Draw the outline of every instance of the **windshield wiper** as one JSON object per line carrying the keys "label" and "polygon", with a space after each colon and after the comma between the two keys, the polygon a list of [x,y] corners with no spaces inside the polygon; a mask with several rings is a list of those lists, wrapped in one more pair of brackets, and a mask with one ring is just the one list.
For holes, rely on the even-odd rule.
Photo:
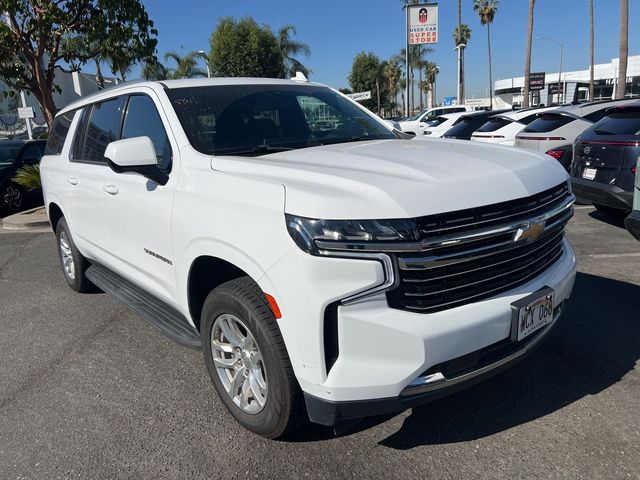
{"label": "windshield wiper", "polygon": [[274,146],[266,144],[257,145],[250,150],[251,153],[273,153],[285,151],[295,150],[297,148],[282,146]]}

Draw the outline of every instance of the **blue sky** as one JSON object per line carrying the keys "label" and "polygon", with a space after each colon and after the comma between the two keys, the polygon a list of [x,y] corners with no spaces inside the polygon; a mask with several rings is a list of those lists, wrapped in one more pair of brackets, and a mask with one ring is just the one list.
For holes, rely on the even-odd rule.
{"label": "blue sky", "polygon": [[[338,88],[348,86],[347,77],[355,54],[363,50],[373,52],[381,58],[387,58],[404,46],[404,17],[401,0],[326,0],[313,2],[301,0],[183,0],[176,2],[161,0],[142,0],[159,31],[158,53],[160,57],[167,51],[209,50],[209,38],[220,17],[229,16],[235,17],[252,16],[258,23],[270,25],[274,31],[284,24],[294,24],[298,30],[297,38],[310,44],[311,56],[302,62],[314,71],[312,79]],[[565,44],[563,70],[586,69],[589,62],[588,17],[588,0],[536,0],[534,35],[552,37]],[[527,26],[528,0],[502,0],[491,31],[494,80],[523,74]],[[440,0],[440,43],[434,46],[429,58],[440,66],[437,88],[438,98],[456,93],[456,60],[451,33],[457,22],[457,0]],[[486,27],[482,27],[472,8],[472,0],[463,0],[463,23],[470,24],[472,35],[466,52],[467,96],[484,96],[488,85],[487,46]],[[618,56],[619,0],[594,0],[596,45],[595,54],[597,64]],[[532,71],[558,71],[559,47],[551,42],[538,40],[533,42]],[[640,30],[632,27],[640,20],[640,0],[630,0],[629,55],[640,54]],[[135,69],[131,78],[139,73]]]}

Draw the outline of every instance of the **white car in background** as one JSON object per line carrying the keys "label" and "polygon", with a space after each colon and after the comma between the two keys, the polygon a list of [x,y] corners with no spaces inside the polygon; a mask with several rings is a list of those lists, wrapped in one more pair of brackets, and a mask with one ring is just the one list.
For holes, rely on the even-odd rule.
{"label": "white car in background", "polygon": [[528,125],[516,135],[515,147],[533,150],[552,156],[568,171],[570,167],[573,155],[573,145],[577,137],[593,124],[606,116],[606,111],[609,107],[622,105],[637,102],[637,99],[626,99],[628,100],[601,101],[561,107],[549,112],[539,113],[536,119]]}
{"label": "white car in background", "polygon": [[424,135],[424,131],[429,128],[431,121],[435,120],[440,116],[453,113],[462,112],[469,112],[473,111],[473,107],[466,105],[452,105],[426,109],[416,115],[405,121],[398,122],[403,132],[413,135],[420,136]]}
{"label": "white car in background", "polygon": [[516,135],[530,123],[536,119],[539,114],[556,109],[559,107],[554,106],[550,107],[523,109],[496,115],[491,117],[486,123],[472,134],[471,141],[497,144],[501,145],[514,146]]}
{"label": "white car in background", "polygon": [[423,137],[417,136],[415,138],[437,138],[442,137],[445,132],[451,128],[457,119],[468,112],[457,112],[439,116],[428,123],[428,127],[423,132]]}

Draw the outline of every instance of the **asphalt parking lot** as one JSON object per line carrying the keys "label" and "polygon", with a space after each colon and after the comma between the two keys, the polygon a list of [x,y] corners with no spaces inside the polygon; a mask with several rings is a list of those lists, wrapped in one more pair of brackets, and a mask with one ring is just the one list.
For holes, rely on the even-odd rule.
{"label": "asphalt parking lot", "polygon": [[446,479],[485,478],[586,478],[640,478],[640,245],[617,222],[608,220],[589,207],[580,206],[567,230],[580,262],[573,298],[562,320],[547,342],[523,363],[488,382],[426,406],[393,417],[369,419],[348,435],[336,439],[330,429],[310,425],[286,441],[268,441],[244,431],[231,419],[217,399],[204,368],[201,353],[175,345],[106,294],[79,295],[68,289],[58,267],[53,234],[0,233],[0,479],[106,478],[423,478]]}

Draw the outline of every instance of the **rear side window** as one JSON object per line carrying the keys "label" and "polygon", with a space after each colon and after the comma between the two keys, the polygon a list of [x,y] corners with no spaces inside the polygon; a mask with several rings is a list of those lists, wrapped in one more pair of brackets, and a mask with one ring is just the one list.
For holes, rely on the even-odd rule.
{"label": "rear side window", "polygon": [[575,119],[569,116],[556,114],[542,114],[534,120],[523,130],[524,132],[541,133],[551,132],[569,123]]}
{"label": "rear side window", "polygon": [[607,114],[607,110],[606,108],[602,108],[600,109],[582,117],[594,123],[597,122],[603,118]]}
{"label": "rear side window", "polygon": [[61,153],[73,119],[76,111],[68,112],[55,118],[50,131],[47,142],[44,154],[47,155],[58,155]]}
{"label": "rear side window", "polygon": [[511,123],[513,121],[503,118],[491,118],[478,129],[477,132],[493,132]]}
{"label": "rear side window", "polygon": [[444,136],[455,136],[464,135],[471,127],[472,129],[473,120],[471,117],[462,116],[455,122],[453,127],[446,131]]}
{"label": "rear side window", "polygon": [[35,165],[39,163],[43,155],[43,145],[33,143],[35,144],[28,144],[22,151],[21,155],[23,164],[31,165]]}
{"label": "rear side window", "polygon": [[168,172],[171,168],[172,151],[167,134],[155,105],[151,98],[145,95],[134,95],[129,98],[124,119],[122,134],[122,139],[146,136],[150,138],[153,143],[158,161],[158,165],[163,171]]}
{"label": "rear side window", "polygon": [[518,123],[525,125],[529,125],[532,122],[537,118],[537,113],[536,113],[529,115],[522,118],[518,120]]}
{"label": "rear side window", "polygon": [[620,112],[612,113],[595,124],[592,129],[596,134],[605,135],[640,135],[640,111],[630,111],[628,112]]}
{"label": "rear side window", "polygon": [[105,163],[104,156],[107,145],[115,140],[119,139],[123,99],[120,97],[114,99],[92,105],[84,110],[80,125],[79,125],[74,143],[73,154],[73,160],[80,161],[98,163]]}

